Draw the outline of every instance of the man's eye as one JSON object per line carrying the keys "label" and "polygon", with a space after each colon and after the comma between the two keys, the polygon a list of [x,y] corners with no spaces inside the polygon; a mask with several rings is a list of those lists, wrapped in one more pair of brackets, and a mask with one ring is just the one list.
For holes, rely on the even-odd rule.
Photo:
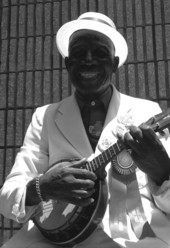
{"label": "man's eye", "polygon": [[99,49],[101,48],[97,49],[96,48],[95,55],[95,56],[102,59],[107,57],[108,56],[108,52],[104,49]]}
{"label": "man's eye", "polygon": [[77,49],[73,51],[72,50],[71,55],[72,57],[77,59],[80,58],[84,57],[86,53],[86,51],[82,49]]}

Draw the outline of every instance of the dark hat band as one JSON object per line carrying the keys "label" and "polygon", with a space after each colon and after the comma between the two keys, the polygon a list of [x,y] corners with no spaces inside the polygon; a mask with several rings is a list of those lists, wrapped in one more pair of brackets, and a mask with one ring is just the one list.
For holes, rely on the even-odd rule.
{"label": "dark hat band", "polygon": [[81,20],[85,19],[86,20],[91,20],[100,22],[109,26],[113,28],[113,26],[112,26],[108,23],[103,20],[96,18],[88,17],[83,18],[79,19]]}

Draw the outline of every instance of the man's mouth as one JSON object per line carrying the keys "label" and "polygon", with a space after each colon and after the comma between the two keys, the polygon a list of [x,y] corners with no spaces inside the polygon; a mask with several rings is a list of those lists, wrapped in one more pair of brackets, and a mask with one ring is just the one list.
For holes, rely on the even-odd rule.
{"label": "man's mouth", "polygon": [[83,78],[87,79],[91,79],[96,78],[99,74],[99,72],[80,72],[80,76]]}

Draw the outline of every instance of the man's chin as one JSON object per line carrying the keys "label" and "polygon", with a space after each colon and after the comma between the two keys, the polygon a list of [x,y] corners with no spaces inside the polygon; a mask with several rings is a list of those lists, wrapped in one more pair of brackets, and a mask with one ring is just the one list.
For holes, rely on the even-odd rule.
{"label": "man's chin", "polygon": [[99,95],[100,93],[101,95],[102,89],[103,88],[96,87],[98,88],[93,88],[89,86],[90,87],[85,87],[78,90],[82,93],[81,94],[85,95],[89,97],[91,96],[94,97]]}

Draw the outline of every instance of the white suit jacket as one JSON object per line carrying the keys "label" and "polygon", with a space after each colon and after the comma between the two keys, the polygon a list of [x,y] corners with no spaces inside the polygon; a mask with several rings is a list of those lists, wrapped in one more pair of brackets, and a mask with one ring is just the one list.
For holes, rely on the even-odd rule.
{"label": "white suit jacket", "polygon": [[[80,113],[74,94],[73,95],[61,101],[61,102],[48,105],[38,108],[33,115],[32,120],[28,128],[23,145],[16,157],[15,163],[0,192],[0,212],[5,216],[19,222],[25,222],[30,219],[31,215],[34,213],[37,206],[29,207],[25,207],[25,201],[26,185],[31,179],[47,170],[49,166],[63,159],[78,158],[86,157],[90,159],[100,153],[98,145],[94,154],[86,134],[82,121]],[[150,247],[152,244],[154,248],[159,247],[159,248],[170,247],[170,222],[169,218],[170,210],[170,182],[167,181],[151,195],[148,186],[148,182],[145,174],[140,171],[136,173],[137,179],[132,186],[127,197],[126,185],[112,175],[111,163],[106,167],[107,173],[107,181],[110,192],[107,210],[101,226],[107,235],[124,247]],[[161,111],[157,103],[141,99],[134,98],[120,93],[114,88],[113,96],[110,102],[108,111],[105,122],[104,128],[98,143],[99,146],[105,140],[115,144],[116,138],[114,134],[119,117],[129,115],[133,116],[134,122],[137,126],[146,121],[152,116]],[[134,187],[141,197],[143,210],[157,237],[151,238],[150,237],[140,240],[136,237],[132,230],[126,208],[123,210],[122,206],[126,206],[127,202],[131,201],[135,203],[135,198]],[[170,138],[166,135],[161,140],[170,155]],[[91,247],[84,241],[80,247]],[[125,218],[126,220],[119,225],[118,219]],[[22,245],[26,242],[24,240],[20,247],[28,247]],[[110,247],[109,245],[104,247]]]}

